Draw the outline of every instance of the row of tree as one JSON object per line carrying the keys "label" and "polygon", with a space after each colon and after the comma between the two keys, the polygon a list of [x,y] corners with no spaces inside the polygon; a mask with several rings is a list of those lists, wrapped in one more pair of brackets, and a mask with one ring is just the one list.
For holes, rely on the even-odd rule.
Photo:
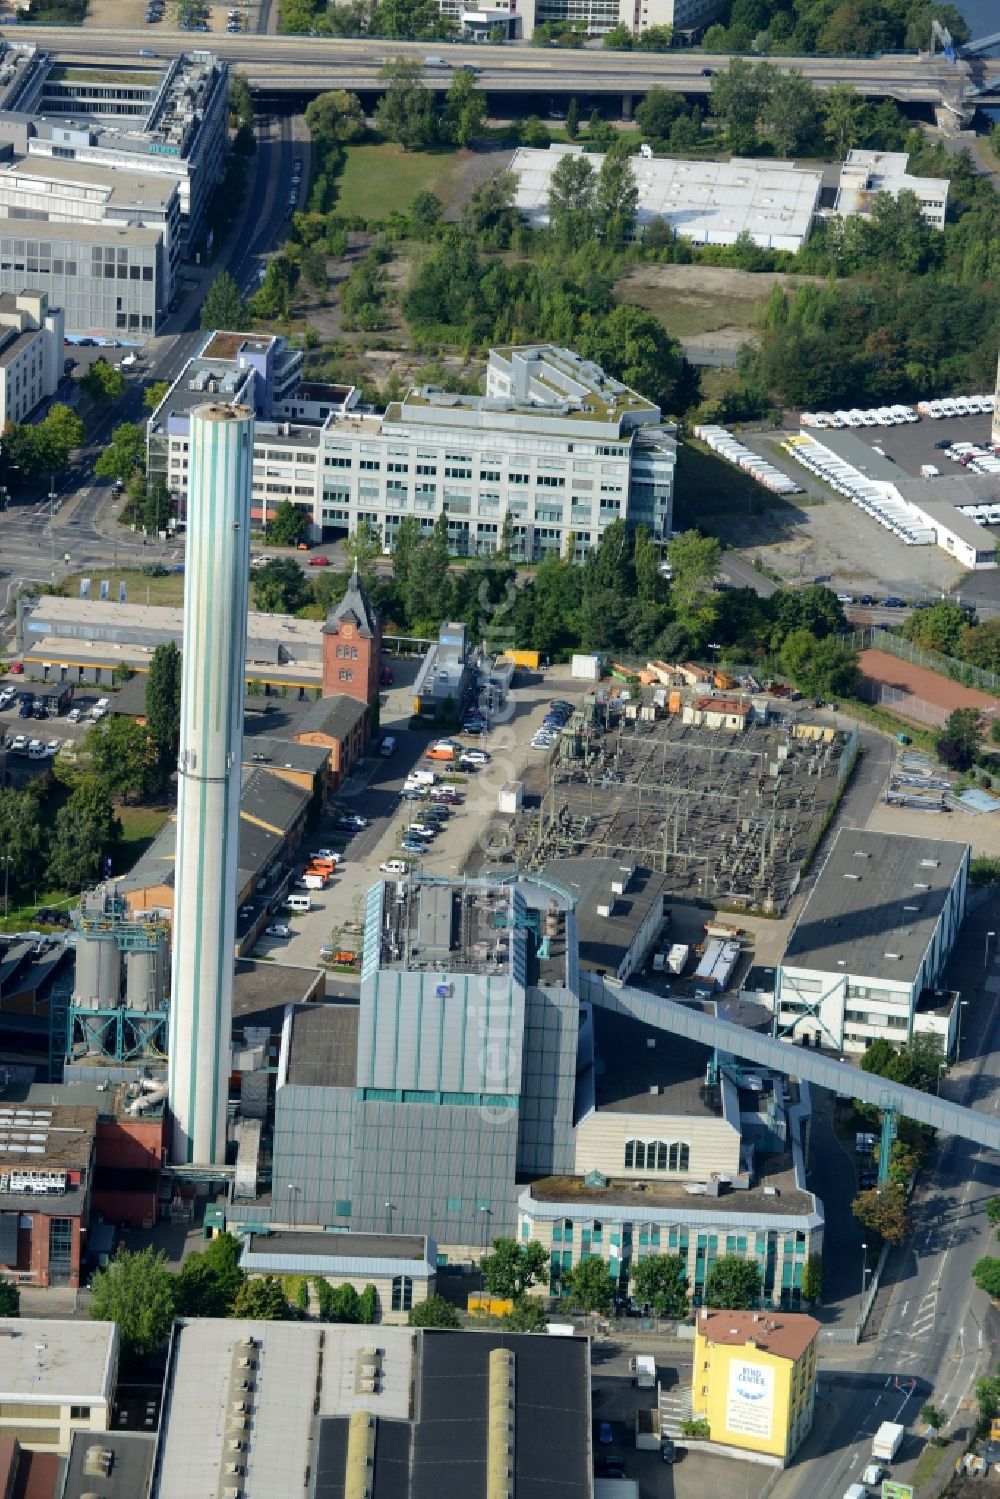
{"label": "row of tree", "polygon": [[[175,1317],[203,1317],[285,1321],[300,1320],[308,1315],[312,1289],[321,1322],[372,1325],[379,1317],[377,1288],[369,1283],[360,1293],[349,1283],[334,1288],[322,1276],[249,1276],[240,1265],[240,1240],[227,1232],[214,1237],[203,1252],[187,1255],[178,1271],[171,1270],[163,1250],[122,1251],[93,1278],[88,1312],[92,1320],[117,1322],[124,1355],[133,1360],[158,1354],[166,1347]],[[410,1326],[457,1328],[460,1322],[454,1307],[438,1295],[416,1305],[409,1314]],[[5,1315],[17,1315],[16,1303]]]}
{"label": "row of tree", "polygon": [[932,19],[938,19],[948,26],[956,43],[969,39],[969,28],[955,5],[934,0],[729,0],[721,20],[707,29],[702,43],[707,50],[726,53],[755,51],[792,55],[824,54],[862,56],[892,50],[922,50],[930,47]]}

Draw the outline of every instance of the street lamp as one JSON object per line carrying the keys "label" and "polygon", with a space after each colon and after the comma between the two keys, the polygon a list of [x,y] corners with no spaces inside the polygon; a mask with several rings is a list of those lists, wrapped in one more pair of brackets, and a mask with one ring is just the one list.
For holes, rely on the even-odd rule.
{"label": "street lamp", "polygon": [[708,647],[713,653],[712,664],[715,665],[717,659],[715,653],[719,652],[722,648],[721,643],[707,642]]}
{"label": "street lamp", "polygon": [[481,1216],[482,1229],[481,1234],[481,1241],[484,1248],[486,1247],[487,1239],[488,1219],[490,1212],[489,1205],[479,1204],[478,1211]]}
{"label": "street lamp", "polygon": [[9,904],[9,870],[10,866],[13,861],[13,855],[8,853],[1,856],[0,857],[4,865],[4,918],[6,922],[8,916]]}
{"label": "street lamp", "polygon": [[996,938],[996,932],[993,930],[986,932],[984,958],[984,966],[987,966],[989,961],[990,946],[991,942]]}
{"label": "street lamp", "polygon": [[968,1006],[969,1001],[961,1000],[959,1004],[959,1011],[957,1032],[956,1053],[956,1063],[960,1062],[961,1056],[962,1026],[962,1010]]}
{"label": "street lamp", "polygon": [[867,1242],[862,1242],[861,1246],[863,1253],[863,1265],[862,1274],[861,1293],[863,1298],[865,1292],[868,1269],[867,1262]]}
{"label": "street lamp", "polygon": [[394,1204],[387,1200],[384,1205],[386,1216],[386,1232],[387,1234],[391,1232],[391,1216],[394,1210]]}
{"label": "street lamp", "polygon": [[294,1228],[295,1224],[295,1194],[299,1191],[298,1187],[292,1183],[288,1183],[287,1188],[289,1203],[289,1218],[290,1226]]}
{"label": "street lamp", "polygon": [[940,1085],[942,1073],[947,1069],[948,1065],[947,1061],[942,1061],[938,1063],[936,1089],[936,1095],[940,1098]]}

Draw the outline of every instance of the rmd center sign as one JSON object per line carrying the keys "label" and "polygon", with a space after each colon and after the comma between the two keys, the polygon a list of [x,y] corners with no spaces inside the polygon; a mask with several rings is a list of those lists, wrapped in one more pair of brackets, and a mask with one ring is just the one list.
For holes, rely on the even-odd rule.
{"label": "rmd center sign", "polygon": [[774,1391],[774,1368],[746,1361],[734,1359],[729,1363],[729,1379],[726,1415],[726,1428],[729,1432],[770,1439],[772,1431]]}

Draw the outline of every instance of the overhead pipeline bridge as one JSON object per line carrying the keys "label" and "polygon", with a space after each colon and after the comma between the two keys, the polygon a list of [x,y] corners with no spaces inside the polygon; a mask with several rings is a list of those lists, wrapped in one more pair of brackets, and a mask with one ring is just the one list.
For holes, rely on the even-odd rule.
{"label": "overhead pipeline bridge", "polygon": [[604,1009],[628,1016],[663,1031],[777,1071],[799,1077],[810,1083],[1000,1152],[1000,1120],[954,1103],[867,1072],[852,1065],[720,1019],[629,986],[610,986],[594,975],[580,973],[581,997]]}

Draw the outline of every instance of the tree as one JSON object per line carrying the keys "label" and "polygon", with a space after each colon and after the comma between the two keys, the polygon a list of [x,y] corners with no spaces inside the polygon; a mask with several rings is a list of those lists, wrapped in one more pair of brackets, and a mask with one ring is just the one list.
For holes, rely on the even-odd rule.
{"label": "tree", "polygon": [[685,1261],[678,1255],[651,1255],[641,1260],[633,1267],[632,1282],[632,1297],[641,1305],[652,1305],[655,1314],[660,1317],[679,1319],[685,1316],[688,1310],[687,1278],[685,1272]]}
{"label": "tree", "polygon": [[358,1323],[362,1322],[360,1297],[352,1284],[345,1283],[333,1289],[323,1313],[323,1321],[338,1323]]}
{"label": "tree", "polygon": [[590,162],[585,155],[569,153],[561,157],[550,177],[548,208],[549,222],[556,236],[566,248],[571,250],[579,248],[591,238],[594,225],[595,175]]}
{"label": "tree", "polygon": [[118,399],[125,393],[126,381],[121,371],[114,369],[101,355],[89,368],[80,381],[81,385],[93,399],[104,405]]}
{"label": "tree", "polygon": [[493,1241],[492,1252],[482,1257],[480,1264],[484,1286],[491,1295],[500,1298],[517,1300],[536,1282],[548,1283],[548,1257],[543,1245],[534,1239],[522,1245],[512,1238],[499,1237]]}
{"label": "tree", "polygon": [[771,92],[775,71],[771,64],[762,63],[755,66],[745,58],[734,57],[726,70],[717,72],[713,76],[710,100],[710,112],[723,122],[727,131],[730,148],[735,152],[751,150],[755,146],[757,125]]}
{"label": "tree", "polygon": [[715,1261],[708,1273],[705,1285],[705,1304],[711,1308],[723,1308],[729,1310],[750,1310],[759,1304],[762,1286],[761,1273],[756,1261],[744,1258],[738,1255],[725,1255]]}
{"label": "tree", "polygon": [[367,1284],[359,1295],[359,1321],[365,1325],[371,1325],[376,1322],[378,1313],[378,1297],[376,1287],[372,1284]]}
{"label": "tree", "polygon": [[986,1216],[989,1223],[1000,1231],[1000,1197],[995,1197],[987,1200],[985,1207]]}
{"label": "tree", "polygon": [[49,850],[48,872],[52,880],[65,888],[76,890],[95,882],[105,872],[105,860],[122,835],[122,827],[114,812],[109,798],[103,786],[95,779],[88,777],[80,783],[57,814]]}
{"label": "tree", "polygon": [[936,1432],[944,1425],[946,1419],[943,1413],[930,1402],[922,1406],[919,1417]]}
{"label": "tree", "polygon": [[448,580],[449,556],[446,526],[448,518],[443,515],[444,529],[436,521],[431,536],[417,547],[412,556],[404,596],[405,611],[410,628],[425,624],[435,632],[442,618],[450,617],[443,606],[449,597]]}
{"label": "tree", "polygon": [[808,694],[830,698],[851,693],[857,684],[858,672],[856,651],[845,642],[830,636],[820,641],[810,629],[798,628],[790,631],[781,646],[780,657],[782,669],[802,691]]}
{"label": "tree", "polygon": [[16,888],[27,883],[38,867],[38,856],[42,841],[38,799],[29,792],[0,786],[0,848],[10,861],[4,865],[5,881]]}
{"label": "tree", "polygon": [[282,500],[267,524],[267,540],[271,545],[294,547],[301,539],[308,523],[308,517],[306,511],[288,500]]}
{"label": "tree", "polygon": [[147,409],[154,410],[161,403],[170,387],[170,381],[166,379],[154,382],[146,386],[144,393],[144,404]]}
{"label": "tree", "polygon": [[611,1307],[614,1295],[615,1285],[610,1275],[607,1263],[599,1256],[590,1255],[562,1274],[562,1286],[571,1303],[586,1312],[606,1313]]}
{"label": "tree", "polygon": [[935,737],[935,749],[940,762],[952,769],[961,771],[969,769],[978,759],[983,731],[983,716],[977,709],[959,708],[950,714],[943,728]]}
{"label": "tree", "polygon": [[605,155],[598,176],[594,197],[594,214],[599,231],[606,244],[619,246],[634,234],[638,199],[638,189],[630,160],[621,150],[612,150]]}
{"label": "tree", "polygon": [[166,1346],[175,1314],[176,1304],[176,1279],[168,1268],[165,1253],[148,1248],[137,1252],[121,1250],[105,1268],[97,1271],[92,1282],[89,1310],[90,1319],[97,1321],[115,1321],[118,1325],[123,1351],[132,1356],[141,1358]]}
{"label": "tree", "polygon": [[1000,1412],[1000,1377],[994,1376],[987,1376],[976,1379],[975,1392],[980,1414],[980,1422],[986,1427]]}
{"label": "tree", "polygon": [[575,96],[570,99],[567,111],[565,126],[567,136],[570,141],[575,141],[579,133],[579,106]]}
{"label": "tree", "polygon": [[523,145],[531,149],[546,149],[551,143],[551,135],[549,129],[537,115],[528,115],[521,124],[520,131],[520,137]]}
{"label": "tree", "polygon": [[20,1294],[18,1286],[12,1282],[0,1279],[0,1316],[7,1317],[20,1317]]}
{"label": "tree", "polygon": [[603,39],[604,49],[626,51],[632,50],[634,43],[633,33],[627,25],[618,24],[605,33]]}
{"label": "tree", "polygon": [[318,96],[307,105],[305,113],[306,123],[312,137],[318,144],[327,145],[333,143],[348,144],[362,139],[367,131],[367,124],[363,108],[357,94],[343,90],[334,90]]}
{"label": "tree", "polygon": [[811,82],[793,68],[786,73],[779,72],[774,76],[762,108],[762,118],[781,154],[787,156],[800,152],[813,141],[817,131],[818,120],[816,94]]}
{"label": "tree", "polygon": [[246,1279],[239,1289],[233,1302],[232,1315],[236,1318],[251,1320],[296,1320],[296,1310],[289,1304],[281,1279],[273,1274]]}
{"label": "tree", "polygon": [[474,74],[470,68],[464,67],[456,70],[445,99],[444,112],[445,123],[450,137],[455,144],[462,147],[468,147],[484,126],[488,113],[488,103],[485,95],[476,88]]}
{"label": "tree", "polygon": [[906,1202],[905,1188],[898,1182],[888,1181],[878,1188],[860,1192],[852,1203],[852,1213],[862,1226],[876,1233],[887,1242],[895,1244],[903,1242],[909,1232],[910,1225]]}
{"label": "tree", "polygon": [[369,520],[361,520],[354,532],[350,532],[344,543],[344,551],[351,568],[357,570],[360,579],[366,588],[373,587],[377,579],[376,565],[383,554],[383,545],[381,535],[375,523]]}
{"label": "tree", "polygon": [[996,1300],[1000,1299],[1000,1257],[986,1256],[979,1259],[974,1266],[972,1272],[972,1277],[977,1287],[982,1290],[992,1299]]}
{"label": "tree", "polygon": [[155,648],[150,664],[146,690],[146,719],[162,772],[165,776],[176,766],[179,747],[182,664],[181,654],[175,642],[171,641]]}
{"label": "tree", "polygon": [[87,732],[83,747],[90,757],[90,773],[109,796],[118,795],[127,801],[130,796],[141,797],[147,794],[159,780],[159,757],[151,729],[125,714],[115,714]]}
{"label": "tree", "polygon": [[125,482],[137,471],[145,471],[146,461],[146,445],[144,429],[136,424],[127,422],[118,425],[112,433],[109,444],[103,448],[95,464],[94,471],[97,477]]}
{"label": "tree", "polygon": [[398,57],[383,64],[379,76],[386,88],[375,109],[375,122],[380,133],[385,139],[397,141],[406,151],[428,145],[433,141],[435,124],[432,98],[422,81],[422,65],[415,59]]}
{"label": "tree", "polygon": [[37,459],[41,470],[58,472],[66,467],[72,450],[82,445],[86,435],[83,421],[75,411],[63,404],[57,403],[51,407],[45,419],[34,427]]}
{"label": "tree", "polygon": [[512,1311],[503,1315],[500,1324],[504,1331],[525,1333],[545,1331],[548,1315],[540,1299],[528,1296],[524,1296],[516,1299]]}
{"label": "tree", "polygon": [[669,409],[675,398],[683,367],[683,355],[679,345],[669,335],[660,319],[646,309],[623,302],[601,317],[592,317],[582,331],[579,343],[588,356],[598,361],[604,369],[648,398]]}
{"label": "tree", "polygon": [[635,109],[635,118],[642,134],[652,142],[664,142],[669,139],[671,128],[677,119],[686,114],[687,108],[685,99],[681,94],[659,87],[653,87]]}
{"label": "tree", "polygon": [[297,562],[292,558],[272,559],[254,573],[253,582],[254,605],[257,610],[267,613],[294,613],[308,602],[309,596],[308,584]]}
{"label": "tree", "polygon": [[203,302],[200,315],[200,321],[202,329],[239,331],[246,320],[246,311],[235,280],[228,272],[223,271],[215,278]]}
{"label": "tree", "polygon": [[408,1315],[408,1325],[412,1327],[425,1327],[449,1330],[458,1330],[461,1324],[456,1308],[441,1295],[434,1295],[412,1307]]}
{"label": "tree", "polygon": [[839,158],[844,158],[853,147],[860,143],[865,104],[852,85],[845,83],[836,83],[823,91],[820,107],[822,112],[824,131]]}
{"label": "tree", "polygon": [[431,238],[442,218],[443,208],[442,202],[436,194],[425,189],[416,194],[410,206],[409,214],[412,232],[417,238],[424,239]]}
{"label": "tree", "polygon": [[822,1296],[823,1274],[823,1264],[821,1254],[810,1254],[803,1269],[801,1289],[802,1298],[807,1302],[817,1301]]}
{"label": "tree", "polygon": [[241,1242],[231,1234],[224,1232],[213,1237],[204,1252],[191,1254],[185,1258],[177,1278],[177,1314],[192,1317],[224,1317],[230,1315],[237,1298],[246,1281],[246,1275],[239,1265]]}
{"label": "tree", "polygon": [[713,585],[721,559],[721,545],[715,537],[703,537],[695,530],[688,530],[671,539],[666,550],[672,570],[671,595],[676,620],[695,638],[703,634],[706,623],[710,625],[717,608]]}

